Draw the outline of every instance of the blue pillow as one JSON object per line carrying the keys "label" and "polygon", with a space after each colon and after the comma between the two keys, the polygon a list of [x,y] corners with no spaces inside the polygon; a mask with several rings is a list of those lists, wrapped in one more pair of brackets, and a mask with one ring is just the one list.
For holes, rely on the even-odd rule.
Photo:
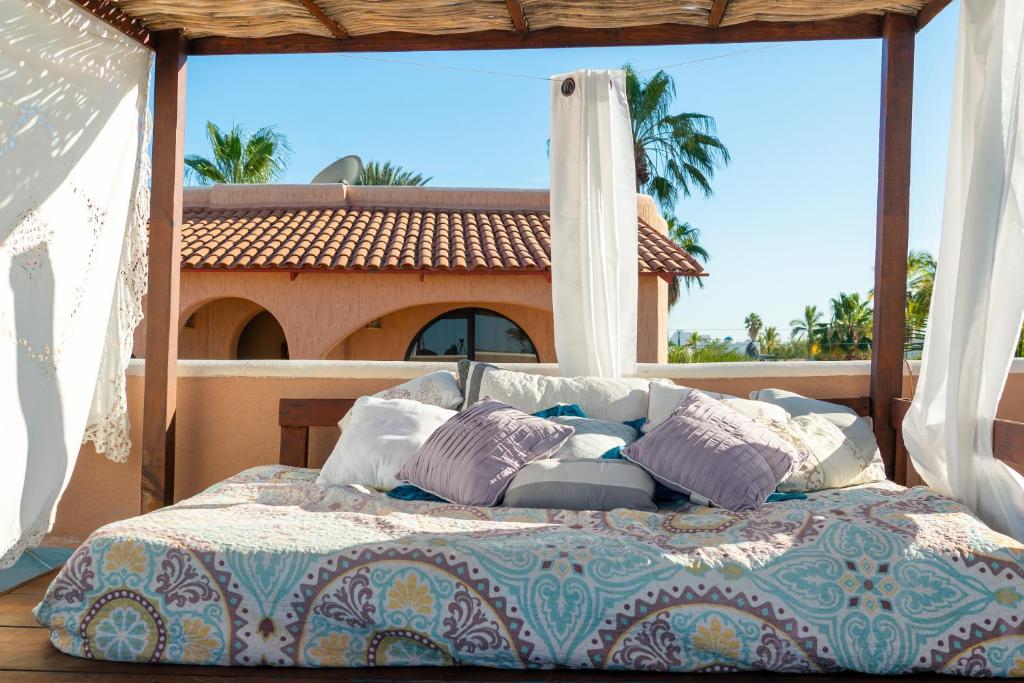
{"label": "blue pillow", "polygon": [[561,417],[572,417],[587,418],[586,414],[578,404],[557,404],[554,406],[534,413],[533,416],[542,418]]}
{"label": "blue pillow", "polygon": [[414,501],[442,502],[445,503],[449,502],[416,486],[409,484],[402,484],[387,492],[388,497],[401,500]]}
{"label": "blue pillow", "polygon": [[800,492],[776,492],[769,495],[766,500],[766,503],[780,502],[788,500],[798,500],[807,499],[807,494]]}
{"label": "blue pillow", "polygon": [[643,435],[641,430],[643,426],[646,422],[647,418],[642,417],[633,420],[629,420],[624,422],[624,424],[631,427],[638,433],[638,437]]}

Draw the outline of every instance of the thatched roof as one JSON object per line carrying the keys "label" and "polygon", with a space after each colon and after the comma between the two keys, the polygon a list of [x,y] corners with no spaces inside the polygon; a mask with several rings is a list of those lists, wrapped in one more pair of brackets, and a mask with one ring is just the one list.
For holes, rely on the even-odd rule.
{"label": "thatched roof", "polygon": [[[229,51],[225,46],[239,47],[230,41],[276,39],[254,51],[321,51],[329,47],[303,39],[351,40],[352,50],[379,49],[470,49],[477,36],[481,47],[535,47],[586,44],[642,44],[644,31],[650,28],[651,43],[787,39],[784,32],[773,38],[780,25],[819,23],[820,28],[801,31],[791,39],[871,36],[883,13],[931,17],[950,0],[117,0],[76,0],[97,14],[125,13],[123,22],[143,31],[181,29],[189,40],[206,39],[208,46],[199,53]],[[680,40],[671,41],[671,28],[711,30],[709,34],[679,32]],[[298,47],[280,42],[282,36],[299,38]],[[411,39],[408,47],[402,48],[401,35]],[[229,41],[210,47],[211,39]],[[735,30],[749,24],[744,34]]]}

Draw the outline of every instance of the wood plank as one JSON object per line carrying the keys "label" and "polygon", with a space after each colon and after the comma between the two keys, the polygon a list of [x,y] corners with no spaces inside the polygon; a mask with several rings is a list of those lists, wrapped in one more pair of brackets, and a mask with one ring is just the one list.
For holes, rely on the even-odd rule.
{"label": "wood plank", "polygon": [[279,408],[279,426],[287,427],[335,426],[355,403],[355,399],[348,398],[340,399],[287,399],[280,399]]}
{"label": "wood plank", "polygon": [[263,38],[201,37],[189,41],[189,50],[192,55],[318,53],[345,52],[528,49],[540,48],[740,43],[880,38],[882,34],[882,17],[864,14],[841,19],[806,22],[749,22],[717,28],[676,24],[666,24],[608,29],[595,29],[571,27],[553,27],[525,32],[492,30],[457,34],[434,35],[390,32],[351,37],[345,40],[302,34],[294,34]]}
{"label": "wood plank", "polygon": [[860,416],[870,416],[870,411],[871,401],[870,397],[842,397],[840,398],[833,398],[819,399],[828,402],[846,406],[852,409]]}
{"label": "wood plank", "polygon": [[40,601],[43,595],[38,595],[26,593],[11,593],[0,596],[0,627],[11,627],[42,628],[32,614],[32,610]]}
{"label": "wood plank", "polygon": [[298,426],[282,426],[279,456],[279,464],[288,466],[304,468],[308,466],[308,452],[309,428]]}
{"label": "wood plank", "polygon": [[124,12],[117,3],[112,0],[72,0],[78,5],[91,14],[134,40],[147,47],[153,47],[151,34],[142,21]]}
{"label": "wood plank", "polygon": [[141,508],[143,514],[173,502],[174,466],[174,421],[176,405],[176,376],[183,183],[185,92],[187,42],[180,31],[162,31],[153,33],[156,57],[153,111],[152,175],[149,255],[149,284],[146,307],[147,332],[146,338]]}
{"label": "wood plank", "polygon": [[916,24],[916,30],[920,31],[937,16],[944,9],[953,1],[951,0],[932,0],[927,4],[917,13]]}
{"label": "wood plank", "polygon": [[520,0],[506,0],[506,3],[512,24],[516,31],[523,33],[528,31],[528,23]]}
{"label": "wood plank", "polygon": [[710,12],[708,27],[717,28],[720,26],[725,14],[729,0],[714,0]]}
{"label": "wood plank", "polygon": [[335,38],[342,39],[347,39],[349,35],[340,22],[325,13],[315,0],[298,0],[311,15],[329,31]]}
{"label": "wood plank", "polygon": [[892,399],[902,396],[905,330],[905,307],[909,222],[909,206],[915,28],[914,18],[906,15],[886,14],[883,20],[883,34],[878,185],[871,376],[872,415],[875,433],[889,477],[894,475],[896,433],[891,423]]}

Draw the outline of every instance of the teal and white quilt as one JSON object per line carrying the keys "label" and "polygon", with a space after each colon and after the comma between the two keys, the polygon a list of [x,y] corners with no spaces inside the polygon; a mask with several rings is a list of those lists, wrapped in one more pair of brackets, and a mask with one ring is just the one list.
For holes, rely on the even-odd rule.
{"label": "teal and white quilt", "polygon": [[828,672],[846,669],[887,674],[933,671],[980,676],[1024,676],[1024,546],[987,528],[959,504],[926,488],[904,489],[889,482],[815,493],[806,499],[771,503],[748,515],[690,505],[653,513],[631,511],[591,512],[474,507],[398,500],[354,487],[320,488],[314,470],[269,466],[248,470],[167,509],[101,527],[76,551],[52,584],[35,613],[58,649],[71,655],[124,662],[321,667],[472,665],[509,668],[566,667],[631,670]]}

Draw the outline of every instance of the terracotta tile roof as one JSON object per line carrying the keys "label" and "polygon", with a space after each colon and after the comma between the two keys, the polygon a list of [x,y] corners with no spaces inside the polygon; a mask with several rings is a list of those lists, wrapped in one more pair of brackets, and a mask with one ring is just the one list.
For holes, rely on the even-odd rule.
{"label": "terracotta tile roof", "polygon": [[[466,209],[371,206],[238,208],[186,206],[182,231],[182,267],[189,269],[281,269],[286,270],[327,269],[356,271],[375,270],[508,271],[545,271],[550,269],[549,213],[535,209]],[[694,276],[704,272],[688,253],[642,220],[638,224],[639,272]]]}

